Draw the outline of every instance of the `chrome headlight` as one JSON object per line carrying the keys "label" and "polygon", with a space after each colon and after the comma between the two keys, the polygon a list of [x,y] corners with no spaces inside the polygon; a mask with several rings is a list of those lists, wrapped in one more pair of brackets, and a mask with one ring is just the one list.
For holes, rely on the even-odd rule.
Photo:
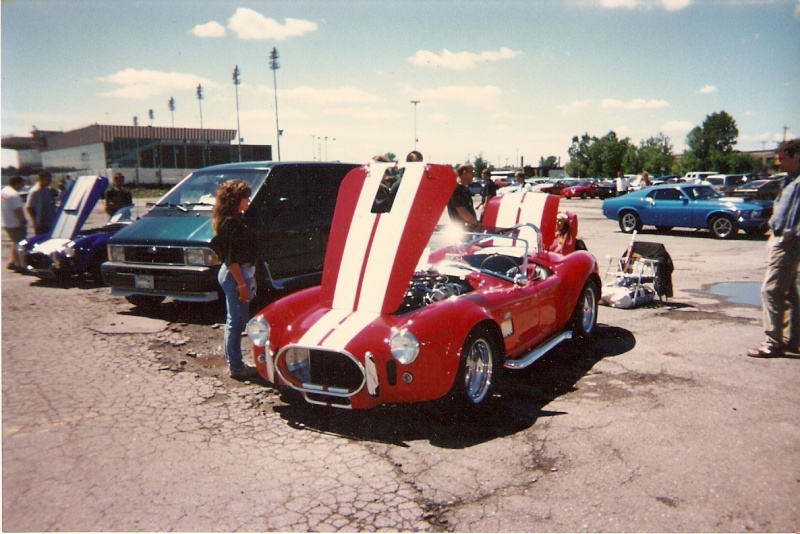
{"label": "chrome headlight", "polygon": [[108,260],[116,262],[125,262],[125,250],[123,246],[117,245],[108,245],[107,249],[108,251]]}
{"label": "chrome headlight", "polygon": [[60,252],[62,256],[69,258],[75,257],[75,243],[72,241],[70,241],[65,244]]}
{"label": "chrome headlight", "polygon": [[271,329],[269,323],[260,316],[255,316],[247,324],[246,329],[246,333],[248,337],[256,347],[265,347],[269,339]]}
{"label": "chrome headlight", "polygon": [[413,335],[405,330],[402,330],[395,333],[390,340],[390,351],[394,359],[400,363],[406,365],[415,361],[419,353],[419,342]]}
{"label": "chrome headlight", "polygon": [[185,260],[187,265],[200,266],[211,266],[219,264],[219,261],[215,253],[210,248],[185,248]]}

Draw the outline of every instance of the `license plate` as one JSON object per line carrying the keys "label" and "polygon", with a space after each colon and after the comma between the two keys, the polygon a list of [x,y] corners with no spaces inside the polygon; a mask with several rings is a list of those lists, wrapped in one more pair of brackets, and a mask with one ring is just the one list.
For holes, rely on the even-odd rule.
{"label": "license plate", "polygon": [[134,287],[137,289],[154,289],[154,279],[153,275],[134,275]]}

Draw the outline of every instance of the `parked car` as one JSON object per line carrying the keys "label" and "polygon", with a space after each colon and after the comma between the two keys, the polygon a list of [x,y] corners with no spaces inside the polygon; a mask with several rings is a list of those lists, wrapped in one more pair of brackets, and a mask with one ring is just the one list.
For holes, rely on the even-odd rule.
{"label": "parked car", "polygon": [[470,190],[471,195],[475,196],[477,195],[481,195],[484,185],[484,181],[480,179],[476,179],[468,186],[469,192]]}
{"label": "parked car", "polygon": [[729,197],[737,187],[746,183],[748,178],[743,174],[718,174],[716,175],[708,175],[705,179],[715,190]]}
{"label": "parked car", "polygon": [[88,275],[98,282],[102,282],[101,265],[107,260],[107,244],[111,236],[141,217],[148,211],[149,207],[130,205],[116,211],[105,225],[99,227],[80,231],[71,238],[51,238],[44,240],[30,239],[19,243],[18,250],[27,267],[27,271],[42,279],[66,280],[75,275]]}
{"label": "parked car", "polygon": [[251,203],[244,215],[245,221],[257,236],[263,262],[256,266],[256,277],[260,295],[272,289],[293,289],[319,283],[336,198],[341,180],[355,164],[312,162],[248,162],[207,167],[193,172],[162,197],[145,216],[113,235],[108,244],[109,260],[101,266],[104,283],[111,287],[111,294],[123,296],[137,307],[158,305],[167,297],[182,301],[205,302],[218,300],[220,291],[216,276],[221,263],[209,245],[212,238],[211,214],[218,185],[232,179],[244,180],[252,186]]}
{"label": "parked car", "polygon": [[776,199],[781,190],[781,180],[767,179],[765,180],[756,180],[739,186],[734,189],[732,195],[736,197],[744,197],[767,200],[772,200]]}
{"label": "parked car", "polygon": [[582,199],[591,198],[596,198],[598,186],[595,181],[587,180],[583,180],[564,188],[560,192],[560,196],[567,199],[570,199],[574,197],[578,197]]}
{"label": "parked car", "polygon": [[615,180],[608,180],[598,184],[596,191],[596,197],[602,199],[616,197],[617,190]]}
{"label": "parked car", "polygon": [[767,224],[772,212],[772,202],[759,200],[748,201],[744,199],[724,197],[710,186],[684,183],[655,186],[614,198],[603,200],[602,211],[607,218],[618,221],[620,229],[626,233],[638,231],[645,225],[654,225],[658,231],[668,231],[675,227],[708,228],[713,237],[721,239],[732,238],[741,228],[749,235],[762,235],[769,229]]}
{"label": "parked car", "polygon": [[[49,252],[57,248],[57,244],[63,244],[69,242],[80,230],[107,187],[109,182],[107,178],[99,176],[81,176],[65,191],[63,200],[57,209],[56,216],[51,231],[26,238],[17,244],[17,251],[26,274],[37,274],[40,265],[38,261],[41,251],[47,250]],[[38,251],[31,257],[33,250]]]}
{"label": "parked car", "polygon": [[368,210],[376,176],[363,167],[348,174],[340,191],[321,285],[289,295],[267,306],[249,322],[247,332],[254,345],[254,358],[259,374],[269,382],[299,391],[307,402],[338,408],[365,409],[384,404],[422,402],[449,396],[458,406],[479,407],[493,399],[502,368],[523,369],[565,339],[588,339],[595,331],[601,283],[595,258],[585,250],[565,255],[550,253],[544,248],[553,240],[559,197],[548,195],[509,195],[494,197],[486,213],[483,226],[512,228],[505,233],[469,234],[458,240],[433,231],[456,182],[449,166],[417,164],[407,165],[398,199],[389,213],[373,214]]}

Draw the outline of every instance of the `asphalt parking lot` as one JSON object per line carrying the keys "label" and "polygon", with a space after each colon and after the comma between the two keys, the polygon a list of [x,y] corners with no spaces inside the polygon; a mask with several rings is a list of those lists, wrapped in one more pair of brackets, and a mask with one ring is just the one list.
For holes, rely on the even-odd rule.
{"label": "asphalt parking lot", "polygon": [[[638,239],[663,243],[673,258],[675,295],[665,303],[628,310],[600,307],[598,336],[585,351],[565,344],[529,368],[506,378],[495,413],[480,417],[448,418],[433,405],[388,407],[363,414],[310,408],[286,393],[258,383],[236,383],[227,378],[222,358],[219,308],[166,302],[158,312],[145,314],[88,280],[61,287],[3,270],[2,279],[3,531],[551,531],[752,531],[783,532],[800,530],[800,359],[753,360],[743,353],[761,340],[761,308],[717,295],[712,286],[726,281],[744,293],[762,281],[766,241],[743,236],[729,241],[712,240],[707,232],[677,231],[662,236],[645,228]],[[631,239],[600,213],[600,200],[563,200],[562,207],[579,214],[580,233],[605,273],[608,257],[619,257]],[[2,259],[7,264],[10,244],[3,234]]]}

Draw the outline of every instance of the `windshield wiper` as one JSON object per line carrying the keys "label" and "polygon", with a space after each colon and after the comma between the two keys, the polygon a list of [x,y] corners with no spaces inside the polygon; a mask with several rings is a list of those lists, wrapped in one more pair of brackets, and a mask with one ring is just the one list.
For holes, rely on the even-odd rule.
{"label": "windshield wiper", "polygon": [[175,208],[187,213],[188,209],[184,206],[173,203],[165,202],[163,203],[157,203],[153,206],[156,207],[162,207]]}
{"label": "windshield wiper", "polygon": [[212,206],[213,208],[214,203],[204,202],[200,201],[202,202],[187,202],[180,204],[183,206]]}

